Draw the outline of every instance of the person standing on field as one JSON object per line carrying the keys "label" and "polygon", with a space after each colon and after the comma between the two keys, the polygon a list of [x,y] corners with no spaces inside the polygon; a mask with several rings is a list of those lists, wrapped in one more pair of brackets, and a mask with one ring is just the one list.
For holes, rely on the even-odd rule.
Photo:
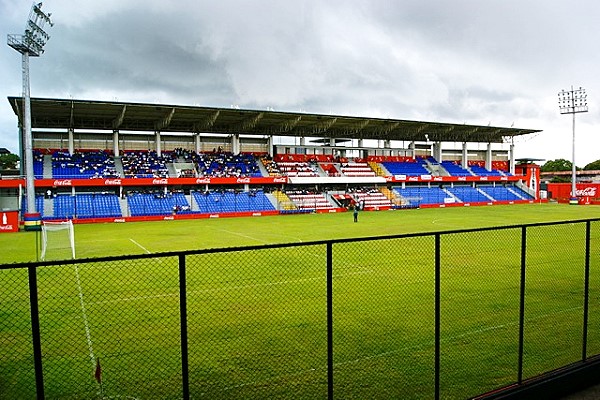
{"label": "person standing on field", "polygon": [[353,208],[353,215],[355,224],[357,221],[358,223],[358,216],[360,208],[360,207],[359,203],[355,203]]}

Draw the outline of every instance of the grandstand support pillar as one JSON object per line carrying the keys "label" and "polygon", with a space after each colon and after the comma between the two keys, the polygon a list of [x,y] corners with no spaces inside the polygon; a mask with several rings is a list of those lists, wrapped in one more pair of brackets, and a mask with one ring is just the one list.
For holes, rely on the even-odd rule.
{"label": "grandstand support pillar", "polygon": [[441,162],[442,158],[442,146],[441,142],[437,141],[438,142],[434,142],[433,147],[433,157],[439,162]]}
{"label": "grandstand support pillar", "polygon": [[491,171],[492,167],[492,146],[491,142],[489,143],[487,143],[487,147],[485,161],[485,168],[489,171]]}
{"label": "grandstand support pillar", "polygon": [[198,155],[199,154],[201,150],[201,138],[200,133],[196,133],[194,136],[194,139],[195,151]]}
{"label": "grandstand support pillar", "polygon": [[118,130],[114,130],[113,133],[113,152],[115,157],[119,157],[120,153],[119,152],[119,144],[118,146],[119,138],[119,132]]}
{"label": "grandstand support pillar", "polygon": [[237,134],[233,134],[231,138],[231,144],[232,152],[233,154],[237,154],[241,153],[240,138],[239,134],[235,133]]}
{"label": "grandstand support pillar", "polygon": [[271,157],[275,156],[274,155],[274,139],[273,135],[269,135],[268,137],[268,141],[267,145],[268,149],[267,148],[268,154]]}
{"label": "grandstand support pillar", "polygon": [[391,140],[387,139],[383,142],[384,148],[383,155],[387,156],[391,156],[392,155],[391,144]]}
{"label": "grandstand support pillar", "polygon": [[516,170],[515,167],[514,147],[514,143],[512,143],[510,144],[509,155],[509,170],[510,174],[515,175]]}
{"label": "grandstand support pillar", "polygon": [[411,158],[414,159],[416,158],[416,149],[415,142],[413,141],[411,141],[409,145],[410,155]]}
{"label": "grandstand support pillar", "polygon": [[463,142],[462,145],[462,155],[461,166],[463,169],[467,169],[468,167],[468,153],[467,142]]}
{"label": "grandstand support pillar", "polygon": [[162,155],[161,144],[161,138],[160,131],[156,130],[155,133],[155,148],[156,152],[159,157]]}
{"label": "grandstand support pillar", "polygon": [[74,153],[74,130],[73,128],[69,128],[68,131],[68,148],[69,154],[73,155]]}

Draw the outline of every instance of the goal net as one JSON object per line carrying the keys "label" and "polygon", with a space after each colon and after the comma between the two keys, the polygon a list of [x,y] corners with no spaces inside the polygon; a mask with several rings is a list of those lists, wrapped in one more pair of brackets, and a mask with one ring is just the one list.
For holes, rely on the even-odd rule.
{"label": "goal net", "polygon": [[42,260],[53,259],[62,259],[75,258],[75,251],[74,230],[72,220],[61,222],[48,222],[44,221],[42,224],[42,243],[41,258]]}

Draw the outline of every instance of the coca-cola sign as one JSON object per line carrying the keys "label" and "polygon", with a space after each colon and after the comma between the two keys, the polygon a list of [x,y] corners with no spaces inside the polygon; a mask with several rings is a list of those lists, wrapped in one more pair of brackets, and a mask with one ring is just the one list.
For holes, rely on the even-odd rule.
{"label": "coca-cola sign", "polygon": [[286,178],[277,178],[277,177],[273,179],[273,182],[276,183],[286,183]]}
{"label": "coca-cola sign", "polygon": [[106,179],[104,182],[105,185],[117,185],[117,186],[121,185],[122,182],[121,179]]}
{"label": "coca-cola sign", "polygon": [[210,184],[211,181],[210,178],[197,178],[196,180],[196,184]]}
{"label": "coca-cola sign", "polygon": [[153,179],[152,182],[153,185],[164,185],[168,184],[168,179],[166,178],[163,178],[159,179]]}
{"label": "coca-cola sign", "polygon": [[577,189],[576,192],[576,196],[579,197],[595,197],[596,195],[596,187],[587,187],[583,189]]}
{"label": "coca-cola sign", "polygon": [[248,178],[237,178],[236,182],[239,183],[250,183],[250,178],[246,177]]}
{"label": "coca-cola sign", "polygon": [[72,186],[72,180],[70,179],[56,179],[58,180],[54,180],[53,185],[54,186]]}

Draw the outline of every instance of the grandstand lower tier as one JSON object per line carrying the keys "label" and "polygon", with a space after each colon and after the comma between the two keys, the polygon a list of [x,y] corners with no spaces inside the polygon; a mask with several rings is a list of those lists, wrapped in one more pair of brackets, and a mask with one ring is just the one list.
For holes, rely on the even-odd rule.
{"label": "grandstand lower tier", "polygon": [[[447,187],[434,185],[427,185],[349,188],[345,190],[330,190],[323,192],[297,189],[284,191],[278,189],[265,191],[261,189],[241,190],[170,191],[166,188],[160,189],[123,192],[119,195],[114,192],[74,193],[49,191],[43,195],[36,196],[35,205],[43,220],[64,220],[71,219],[77,222],[121,222],[141,220],[153,220],[240,216],[253,216],[304,213],[342,212],[355,207],[368,211],[375,210],[505,204],[532,203],[535,199],[531,194],[516,185],[503,185],[484,184],[480,185],[452,185]],[[27,212],[27,203],[24,195],[20,202],[22,213]]]}

